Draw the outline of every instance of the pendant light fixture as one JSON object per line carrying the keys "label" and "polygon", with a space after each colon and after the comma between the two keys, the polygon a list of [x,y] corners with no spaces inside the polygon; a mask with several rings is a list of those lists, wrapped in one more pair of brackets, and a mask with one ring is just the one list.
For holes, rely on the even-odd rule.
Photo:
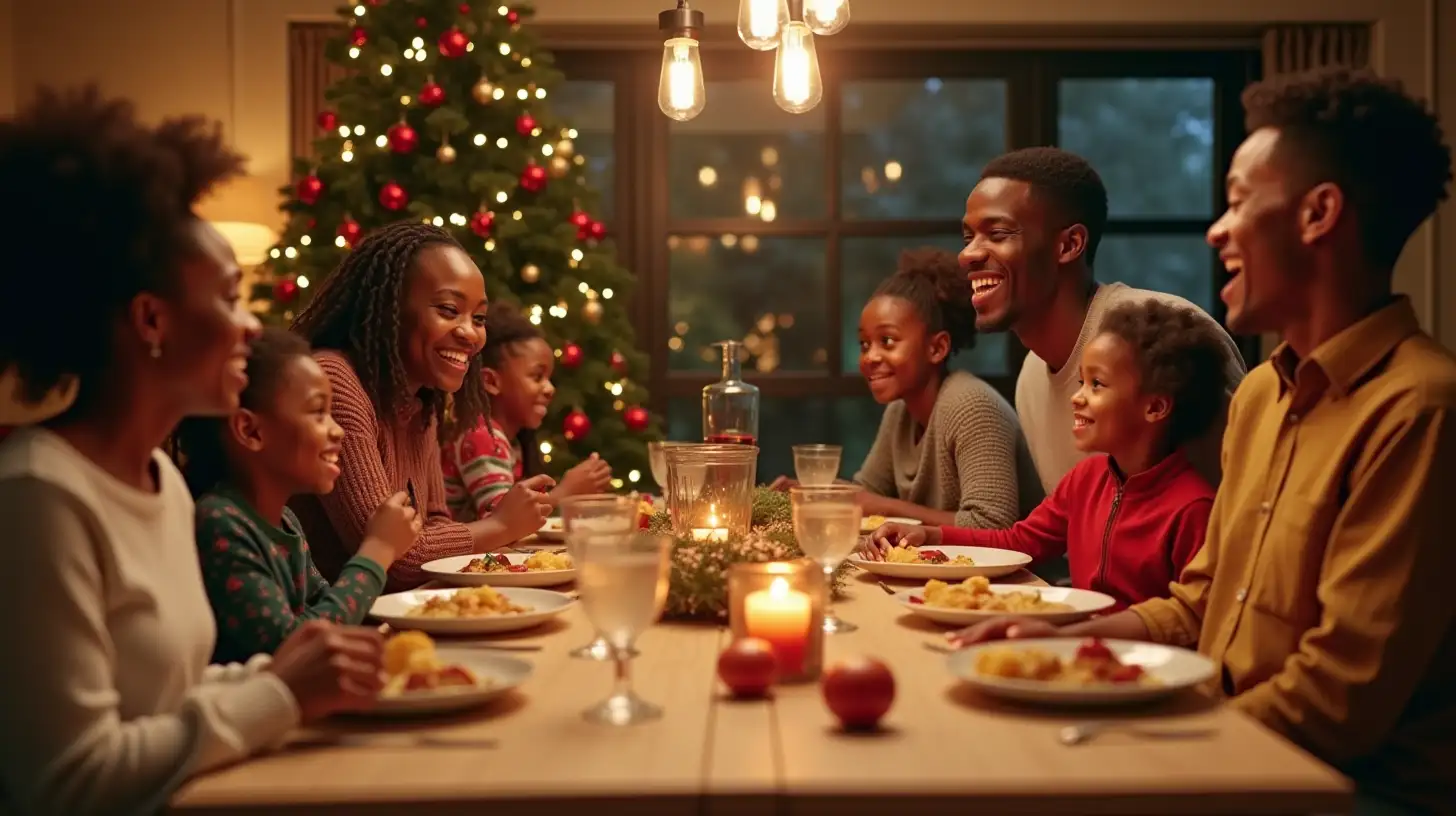
{"label": "pendant light fixture", "polygon": [[678,121],[687,121],[700,114],[706,104],[705,87],[700,54],[699,39],[705,18],[702,12],[689,7],[689,0],[678,0],[676,8],[663,11],[659,16],[659,29],[665,36],[658,94],[658,106],[666,116]]}
{"label": "pendant light fixture", "polygon": [[789,0],[789,19],[780,32],[776,55],[773,85],[773,98],[778,107],[790,113],[801,114],[813,109],[822,100],[823,84],[812,31],[804,19],[804,0]]}

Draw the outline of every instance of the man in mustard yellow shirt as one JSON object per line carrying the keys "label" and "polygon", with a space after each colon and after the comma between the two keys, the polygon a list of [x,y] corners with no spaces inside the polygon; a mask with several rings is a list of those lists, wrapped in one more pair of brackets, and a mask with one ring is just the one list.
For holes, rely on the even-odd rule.
{"label": "man in mustard yellow shirt", "polygon": [[957,642],[1063,634],[1141,639],[1197,648],[1221,667],[1220,685],[1233,705],[1353,777],[1370,812],[1456,813],[1456,542],[1450,534],[1456,505],[1456,359],[1420,329],[1409,299],[1392,293],[1392,270],[1404,244],[1446,197],[1452,158],[1433,115],[1394,84],[1363,73],[1333,72],[1255,84],[1244,93],[1250,135],[1237,150],[1227,177],[1229,209],[1207,232],[1231,276],[1222,293],[1231,329],[1239,333],[1278,332],[1284,341],[1269,361],[1249,373],[1233,400],[1222,453],[1223,474],[1204,548],[1170,589],[1171,596],[1058,631],[1036,622],[1002,619],[953,634]]}

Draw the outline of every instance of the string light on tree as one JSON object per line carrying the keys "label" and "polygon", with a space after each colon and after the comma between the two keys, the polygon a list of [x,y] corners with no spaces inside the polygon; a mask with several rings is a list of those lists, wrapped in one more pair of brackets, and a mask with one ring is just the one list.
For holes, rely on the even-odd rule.
{"label": "string light on tree", "polygon": [[522,266],[520,270],[520,277],[524,282],[532,284],[536,283],[540,280],[541,270],[537,265],[529,263]]}

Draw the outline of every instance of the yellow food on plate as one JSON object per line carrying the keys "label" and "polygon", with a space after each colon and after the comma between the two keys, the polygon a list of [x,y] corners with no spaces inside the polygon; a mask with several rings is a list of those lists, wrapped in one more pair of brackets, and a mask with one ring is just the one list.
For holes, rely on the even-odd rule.
{"label": "yellow food on plate", "polygon": [[982,576],[974,576],[956,585],[933,579],[927,582],[923,592],[924,605],[961,610],[1012,613],[1065,612],[1074,611],[1069,604],[1044,601],[1036,591],[999,593],[990,592],[990,581]]}
{"label": "yellow food on plate", "polygon": [[554,553],[549,551],[541,550],[532,554],[525,560],[524,564],[528,570],[537,571],[548,571],[571,570],[574,566],[571,557],[564,553]]}
{"label": "yellow food on plate", "polygon": [[433,640],[422,632],[410,631],[393,635],[384,645],[383,664],[388,678],[380,696],[398,696],[409,692],[480,686],[483,682],[466,667],[456,664],[446,664],[438,658]]}
{"label": "yellow food on plate", "polygon": [[573,564],[569,555],[558,554],[543,550],[532,554],[519,564],[513,564],[505,554],[487,554],[470,560],[467,565],[459,570],[461,574],[484,574],[506,572],[553,571],[573,569]]}
{"label": "yellow food on plate", "polygon": [[948,558],[942,551],[931,548],[919,548],[897,545],[885,553],[885,561],[889,563],[918,564],[924,564],[946,566],[974,566],[974,560],[964,555],[958,555],[953,558]]}
{"label": "yellow food on plate", "polygon": [[869,532],[879,528],[887,521],[886,517],[881,515],[871,515],[863,518],[861,528],[863,532]]}
{"label": "yellow food on plate", "polygon": [[1042,649],[1002,646],[986,649],[976,656],[975,671],[980,674],[1003,679],[1036,681],[1078,686],[1107,685],[1158,685],[1157,679],[1147,674],[1140,665],[1122,663],[1117,656],[1098,639],[1090,638],[1080,644],[1072,660],[1064,660]]}
{"label": "yellow food on plate", "polygon": [[462,617],[480,617],[528,612],[531,608],[513,603],[505,596],[489,586],[482,586],[460,589],[449,595],[439,595],[431,597],[421,604],[410,609],[406,616],[415,617],[447,618]]}

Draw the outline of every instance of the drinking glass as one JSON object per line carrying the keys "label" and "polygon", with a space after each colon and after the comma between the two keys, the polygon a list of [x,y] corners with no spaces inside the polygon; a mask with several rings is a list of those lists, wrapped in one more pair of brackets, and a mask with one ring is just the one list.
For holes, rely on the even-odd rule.
{"label": "drinking glass", "polygon": [[862,511],[857,501],[858,485],[832,485],[813,486],[801,485],[790,488],[791,508],[795,534],[802,552],[821,566],[825,574],[826,597],[823,631],[828,634],[854,632],[858,627],[837,617],[832,610],[833,574],[854,549],[859,537]]}
{"label": "drinking glass", "polygon": [[[568,553],[576,566],[580,584],[582,553],[583,546],[600,541],[614,541],[631,535],[637,528],[638,499],[636,495],[590,494],[564,498],[560,503]],[[592,642],[568,652],[571,657],[604,661],[612,659],[612,648],[598,630]]]}
{"label": "drinking glass", "polygon": [[584,718],[592,722],[622,726],[644,722],[662,716],[662,708],[638,697],[632,687],[629,669],[636,639],[659,618],[665,606],[669,587],[671,537],[642,532],[618,536],[596,536],[583,539],[577,581],[584,612],[608,645],[616,668],[614,690],[607,699],[583,712]]}
{"label": "drinking glass", "polygon": [[814,445],[796,445],[792,447],[797,481],[802,485],[810,486],[831,485],[837,480],[841,460],[842,448],[837,445],[812,444]]}
{"label": "drinking glass", "polygon": [[648,443],[648,447],[650,467],[654,480],[665,498],[668,491],[668,475],[666,453],[666,448],[696,443],[677,441],[654,441]]}

